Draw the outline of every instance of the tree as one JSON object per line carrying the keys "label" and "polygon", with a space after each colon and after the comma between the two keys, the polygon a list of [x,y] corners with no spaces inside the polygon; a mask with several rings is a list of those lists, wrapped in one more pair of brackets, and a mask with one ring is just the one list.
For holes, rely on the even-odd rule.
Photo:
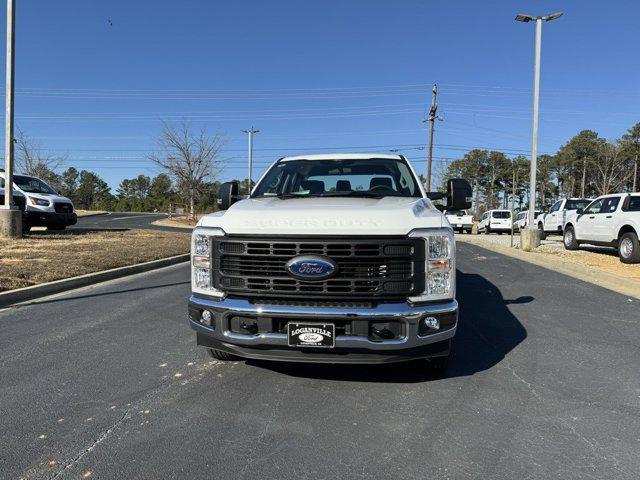
{"label": "tree", "polygon": [[172,190],[172,183],[170,178],[167,174],[161,173],[152,179],[149,193],[150,205],[150,209],[165,210],[172,198],[174,194]]}
{"label": "tree", "polygon": [[61,179],[55,172],[66,159],[64,156],[57,156],[44,153],[39,143],[32,138],[25,134],[22,130],[18,129],[18,133],[15,142],[15,158],[17,169],[21,173],[39,178],[59,189],[61,188]]}
{"label": "tree", "polygon": [[95,173],[84,170],[79,173],[79,182],[76,194],[76,199],[77,203],[81,208],[90,209],[100,209],[111,210],[115,200],[111,194],[108,184]]}
{"label": "tree", "polygon": [[200,129],[197,133],[192,132],[190,125],[186,120],[176,126],[163,122],[162,132],[157,140],[157,151],[149,155],[149,159],[167,171],[174,180],[176,185],[189,204],[191,215],[194,216],[196,196],[203,190],[205,182],[215,180],[224,167],[221,156],[224,140],[222,136],[217,134],[210,138],[204,129]]}
{"label": "tree", "polygon": [[627,133],[622,136],[621,143],[622,149],[621,153],[629,159],[631,175],[631,191],[633,192],[637,191],[638,173],[638,163],[640,155],[640,123],[637,123],[629,129]]}
{"label": "tree", "polygon": [[621,155],[622,149],[619,142],[613,143],[604,142],[599,147],[597,154],[597,158],[594,182],[597,195],[604,195],[620,191],[624,188],[629,172],[625,163],[625,158]]}
{"label": "tree", "polygon": [[590,130],[583,130],[560,148],[557,155],[559,163],[562,166],[563,174],[562,182],[570,189],[564,191],[567,196],[574,196],[575,189],[576,185],[580,185],[580,195],[583,199],[590,193],[589,184],[592,180],[587,175],[589,172],[587,167],[595,164],[599,149],[600,149],[604,140],[598,137],[597,132]]}
{"label": "tree", "polygon": [[63,195],[71,199],[75,202],[75,198],[78,187],[79,177],[80,175],[76,168],[70,167],[60,175],[61,191]]}

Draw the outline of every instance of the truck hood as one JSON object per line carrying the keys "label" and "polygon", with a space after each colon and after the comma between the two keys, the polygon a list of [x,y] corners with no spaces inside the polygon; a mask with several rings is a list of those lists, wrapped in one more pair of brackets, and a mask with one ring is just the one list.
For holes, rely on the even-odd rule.
{"label": "truck hood", "polygon": [[450,225],[428,199],[411,197],[357,198],[338,197],[322,198],[315,197],[296,199],[260,198],[242,200],[234,204],[228,210],[206,215],[199,221],[199,226],[222,228],[227,234],[253,234],[270,235],[274,234],[321,235],[404,235],[416,228],[435,228]]}

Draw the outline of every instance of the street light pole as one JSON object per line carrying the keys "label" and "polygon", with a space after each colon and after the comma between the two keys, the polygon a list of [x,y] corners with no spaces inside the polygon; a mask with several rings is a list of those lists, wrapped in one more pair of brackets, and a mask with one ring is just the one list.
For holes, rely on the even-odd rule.
{"label": "street light pole", "polygon": [[248,134],[248,190],[247,194],[250,195],[252,188],[252,163],[253,141],[253,136],[255,133],[259,133],[259,130],[255,130],[252,125],[251,130],[242,130],[242,132]]}
{"label": "street light pole", "polygon": [[532,133],[532,139],[530,169],[529,208],[529,228],[537,228],[535,221],[536,185],[537,163],[538,127],[539,119],[539,94],[540,72],[541,45],[542,25],[542,19],[537,17],[536,22],[535,45],[534,70],[533,112]]}
{"label": "street light pole", "polygon": [[0,235],[13,238],[18,238],[22,236],[22,215],[20,210],[15,208],[13,202],[14,134],[14,94],[15,38],[14,34],[15,20],[15,0],[7,0],[7,21],[6,44],[6,97],[5,140],[4,203],[0,212]]}
{"label": "street light pole", "polygon": [[[527,226],[527,230],[537,230],[535,222],[536,184],[537,162],[538,126],[539,112],[539,95],[540,73],[541,46],[542,26],[542,21],[550,21],[558,18],[564,14],[560,12],[548,15],[535,17],[528,15],[520,14],[515,17],[516,21],[527,23],[534,20],[536,25],[535,37],[534,76],[533,109],[532,136],[529,199],[529,221]],[[531,235],[527,248],[539,246],[540,240],[537,236],[535,240]]]}

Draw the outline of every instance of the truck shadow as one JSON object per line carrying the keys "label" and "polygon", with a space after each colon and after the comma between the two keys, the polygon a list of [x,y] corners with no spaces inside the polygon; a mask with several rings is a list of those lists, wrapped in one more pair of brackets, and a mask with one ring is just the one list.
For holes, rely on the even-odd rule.
{"label": "truck shadow", "polygon": [[443,374],[435,375],[427,371],[421,362],[413,362],[384,365],[334,365],[270,362],[247,360],[247,365],[271,370],[282,374],[300,377],[340,381],[403,383],[413,383],[466,376],[492,368],[504,359],[506,355],[526,338],[526,330],[519,320],[509,310],[508,305],[530,303],[535,299],[529,295],[513,299],[504,299],[496,286],[478,274],[467,274],[457,271],[457,297],[460,304],[460,316],[457,333],[454,342],[454,353],[447,371]]}

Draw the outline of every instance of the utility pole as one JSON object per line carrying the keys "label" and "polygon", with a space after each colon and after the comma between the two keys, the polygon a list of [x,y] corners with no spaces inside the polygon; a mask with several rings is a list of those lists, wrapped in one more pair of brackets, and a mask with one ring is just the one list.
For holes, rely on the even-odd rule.
{"label": "utility pole", "polygon": [[260,132],[256,130],[252,126],[250,130],[242,130],[242,133],[248,134],[248,190],[247,194],[250,195],[252,188],[252,163],[253,141],[253,135]]}
{"label": "utility pole", "polygon": [[20,238],[22,234],[22,214],[20,210],[14,207],[13,202],[14,133],[14,96],[15,38],[14,34],[15,24],[15,0],[7,0],[6,64],[6,112],[5,125],[5,170],[4,174],[5,182],[4,203],[0,212],[0,235],[13,238]]}
{"label": "utility pole", "polygon": [[633,177],[633,181],[632,192],[636,192],[637,183],[637,179],[638,159],[638,154],[636,153],[635,157],[634,166]]}
{"label": "utility pole", "polygon": [[536,179],[537,167],[538,120],[539,112],[540,59],[541,57],[541,47],[542,21],[550,21],[558,18],[564,14],[561,12],[543,16],[533,16],[520,14],[515,17],[516,21],[527,23],[534,20],[536,25],[535,38],[534,75],[533,110],[532,135],[531,160],[529,200],[529,222],[526,229],[531,234],[527,238],[528,242],[525,248],[528,249],[537,247],[540,243],[540,236],[534,237],[533,230],[537,231],[535,224]]}
{"label": "utility pole", "polygon": [[431,191],[431,179],[433,151],[433,144],[435,121],[437,120],[442,121],[441,117],[437,116],[437,84],[434,83],[432,93],[432,100],[428,118],[423,119],[423,123],[431,122],[430,123],[429,145],[427,162],[426,183],[426,190],[427,192]]}

